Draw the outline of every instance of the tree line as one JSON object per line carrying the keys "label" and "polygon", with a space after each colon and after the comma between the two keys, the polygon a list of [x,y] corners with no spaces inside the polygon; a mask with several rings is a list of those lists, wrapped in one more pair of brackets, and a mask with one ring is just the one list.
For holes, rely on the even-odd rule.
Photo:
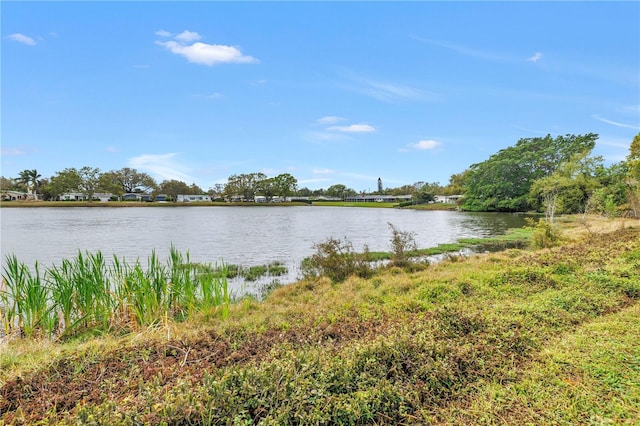
{"label": "tree line", "polygon": [[[208,194],[213,199],[241,201],[253,201],[257,195],[269,202],[278,197],[331,197],[343,199],[356,195],[360,192],[341,184],[334,184],[327,188],[313,189],[298,186],[298,180],[288,172],[272,177],[260,172],[230,175],[225,184],[215,184],[206,191],[194,183],[190,185],[180,180],[167,180],[157,183],[150,175],[132,168],[126,168],[104,172],[97,168],[85,166],[81,168],[67,168],[48,178],[43,178],[35,169],[22,171],[17,178],[0,177],[0,190],[5,191],[11,190],[28,193],[33,198],[47,201],[59,199],[63,194],[74,193],[82,194],[84,199],[91,200],[99,193],[112,193],[115,200],[126,194],[148,194],[152,196],[163,194],[169,199],[175,201],[178,194],[189,195]],[[418,182],[394,188],[387,188],[375,193],[383,195],[400,195],[413,194],[419,200],[433,199],[431,194],[442,193],[450,193],[449,188],[443,187],[436,183]]]}
{"label": "tree line", "polygon": [[[412,195],[415,203],[434,201],[434,195],[463,195],[459,206],[466,211],[499,211],[503,212],[536,211],[544,212],[551,221],[556,213],[575,213],[595,211],[612,215],[623,211],[638,216],[640,207],[640,132],[631,142],[628,155],[625,160],[605,167],[602,157],[591,155],[599,135],[590,133],[582,135],[567,135],[520,139],[517,143],[492,155],[485,161],[472,165],[463,172],[452,175],[447,185],[422,181],[393,188],[383,188],[379,180],[377,195]],[[217,184],[205,191],[194,183],[190,185],[179,180],[165,180],[158,183],[149,175],[130,168],[103,172],[97,167],[65,168],[50,178],[44,178],[35,170],[24,170],[15,178],[0,177],[0,189],[28,192],[36,199],[55,200],[65,193],[82,193],[89,201],[98,193],[111,193],[117,198],[127,193],[162,194],[175,201],[178,194],[191,195],[208,193],[214,199],[253,201],[257,195],[269,202],[276,197],[334,197],[342,199],[359,194],[354,189],[341,184],[334,184],[325,189],[299,188],[297,179],[287,172],[270,178],[261,172],[231,175],[225,184]]]}

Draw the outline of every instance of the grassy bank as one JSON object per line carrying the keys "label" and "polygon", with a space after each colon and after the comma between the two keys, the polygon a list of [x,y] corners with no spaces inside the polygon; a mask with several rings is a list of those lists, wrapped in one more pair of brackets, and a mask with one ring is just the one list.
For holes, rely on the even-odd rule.
{"label": "grassy bank", "polygon": [[43,340],[34,345],[20,339],[6,343],[0,355],[0,416],[7,424],[44,422],[66,424],[560,424],[639,424],[640,392],[640,229],[637,224],[598,220],[589,224],[576,220],[564,223],[564,241],[560,247],[535,251],[514,249],[464,259],[453,258],[422,270],[387,268],[366,279],[352,277],[337,285],[322,277],[277,289],[263,303],[248,299],[230,306],[226,318],[194,317],[186,325],[169,321],[153,324],[141,332],[55,342]]}

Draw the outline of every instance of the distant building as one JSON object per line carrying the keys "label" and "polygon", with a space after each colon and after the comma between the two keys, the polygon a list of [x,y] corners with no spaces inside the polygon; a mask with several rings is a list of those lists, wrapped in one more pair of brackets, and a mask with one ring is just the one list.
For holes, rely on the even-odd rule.
{"label": "distant building", "polygon": [[28,194],[23,192],[7,190],[3,190],[0,196],[3,201],[9,201],[26,200]]}
{"label": "distant building", "polygon": [[412,199],[412,195],[391,195],[369,194],[358,194],[360,195],[348,196],[345,199],[346,202],[385,202],[389,203],[411,201]]}
{"label": "distant building", "polygon": [[435,195],[434,198],[434,202],[437,203],[453,204],[457,204],[459,201],[463,196],[461,195]]}
{"label": "distant building", "polygon": [[211,202],[211,198],[210,196],[206,194],[196,195],[190,195],[178,194],[176,200],[178,202],[200,202],[204,201],[207,202]]}

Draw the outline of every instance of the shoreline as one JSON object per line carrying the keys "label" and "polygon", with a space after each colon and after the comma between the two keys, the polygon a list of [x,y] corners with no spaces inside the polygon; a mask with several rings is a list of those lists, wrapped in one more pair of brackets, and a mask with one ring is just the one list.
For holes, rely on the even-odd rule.
{"label": "shoreline", "polygon": [[116,201],[100,202],[72,201],[4,201],[0,203],[0,209],[5,208],[74,208],[78,207],[93,208],[128,208],[132,207],[167,208],[194,207],[302,207],[316,206],[337,207],[380,208],[397,208],[415,210],[432,210],[451,211],[459,209],[455,205],[438,203],[417,205],[404,207],[399,207],[397,203],[368,203],[312,201],[309,203],[296,201],[292,202],[267,203],[255,202],[189,202],[185,203],[161,202]]}

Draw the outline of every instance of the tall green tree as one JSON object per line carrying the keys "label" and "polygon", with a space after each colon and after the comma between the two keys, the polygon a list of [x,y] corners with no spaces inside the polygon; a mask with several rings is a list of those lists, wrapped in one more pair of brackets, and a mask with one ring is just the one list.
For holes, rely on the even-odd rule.
{"label": "tall green tree", "polygon": [[514,146],[504,149],[493,155],[486,161],[471,166],[466,174],[464,185],[465,189],[463,204],[463,209],[477,211],[526,211],[529,207],[528,200],[530,188],[536,180],[550,175],[564,163],[571,160],[573,156],[580,154],[588,155],[594,147],[599,135],[593,134],[584,135],[569,135],[552,137],[520,139]]}
{"label": "tall green tree", "polygon": [[80,179],[79,191],[84,194],[86,200],[90,202],[94,199],[94,195],[98,190],[100,179],[101,172],[99,168],[95,168],[84,166],[78,170],[78,174]]}
{"label": "tall green tree", "polygon": [[114,181],[120,185],[124,193],[150,193],[156,188],[157,184],[151,176],[145,173],[136,171],[136,169],[126,167],[112,172]]}
{"label": "tall green tree", "polygon": [[258,172],[256,173],[242,174],[230,176],[225,187],[225,193],[227,197],[234,198],[240,198],[244,201],[254,201],[256,193],[258,190],[260,182],[266,179],[267,177],[264,173]]}
{"label": "tall green tree", "polygon": [[62,194],[72,192],[78,192],[81,185],[81,178],[76,168],[68,168],[56,173],[50,180],[47,190],[53,198],[59,198]]}
{"label": "tall green tree", "polygon": [[158,194],[164,194],[168,196],[173,202],[177,201],[177,195],[182,194],[191,194],[192,188],[183,181],[173,180],[164,180],[159,184],[157,191]]}
{"label": "tall green tree", "polygon": [[280,174],[274,177],[274,184],[276,195],[284,198],[285,199],[296,193],[298,181],[295,177],[288,173],[283,173],[285,174]]}

